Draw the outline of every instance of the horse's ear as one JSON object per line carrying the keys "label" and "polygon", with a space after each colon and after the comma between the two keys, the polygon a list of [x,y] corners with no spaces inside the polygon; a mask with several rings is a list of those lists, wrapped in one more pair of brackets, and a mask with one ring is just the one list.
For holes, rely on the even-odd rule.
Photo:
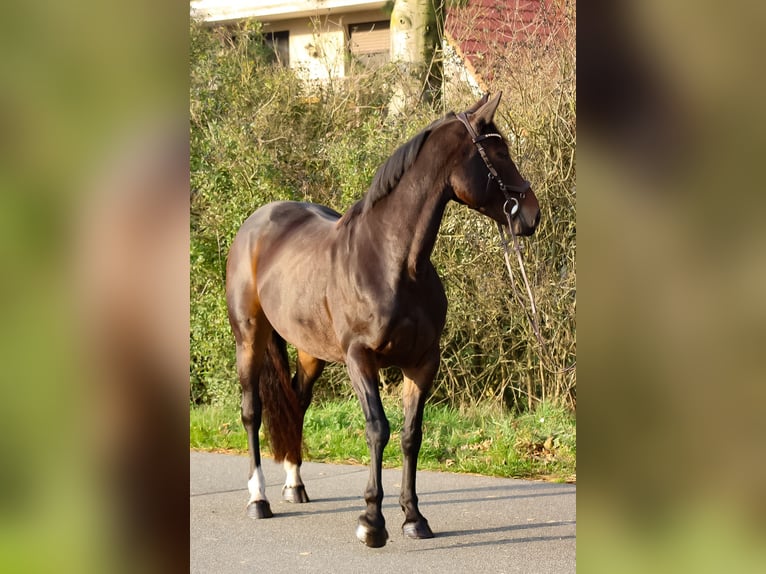
{"label": "horse's ear", "polygon": [[478,126],[481,122],[485,125],[491,123],[493,119],[501,97],[503,92],[498,92],[494,97],[479,107],[474,114],[474,120]]}
{"label": "horse's ear", "polygon": [[489,93],[487,92],[474,104],[466,110],[466,113],[474,113],[481,107],[486,104],[489,98]]}

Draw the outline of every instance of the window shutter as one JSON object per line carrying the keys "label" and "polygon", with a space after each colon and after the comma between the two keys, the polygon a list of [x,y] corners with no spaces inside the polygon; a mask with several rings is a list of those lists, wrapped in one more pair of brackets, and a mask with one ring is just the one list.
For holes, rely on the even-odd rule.
{"label": "window shutter", "polygon": [[349,26],[350,43],[350,50],[352,54],[359,55],[389,53],[390,31],[390,25],[388,21],[377,22],[358,24],[353,24]]}

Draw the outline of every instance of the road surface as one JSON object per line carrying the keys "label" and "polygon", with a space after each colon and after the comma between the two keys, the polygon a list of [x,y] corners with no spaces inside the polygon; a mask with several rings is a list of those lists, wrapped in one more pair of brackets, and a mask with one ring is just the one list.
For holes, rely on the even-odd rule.
{"label": "road surface", "polygon": [[217,574],[244,573],[366,573],[381,574],[473,572],[492,573],[575,573],[576,563],[576,486],[425,471],[418,472],[419,507],[436,535],[432,540],[410,540],[401,535],[403,515],[398,505],[401,470],[383,470],[384,500],[383,510],[390,537],[385,548],[369,549],[355,538],[356,521],[364,506],[362,495],[369,475],[366,467],[305,462],[301,472],[311,503],[299,505],[281,502],[280,493],[284,476],[281,466],[268,459],[263,461],[274,518],[256,521],[246,516],[248,457],[236,455],[190,452],[190,514],[191,572]]}

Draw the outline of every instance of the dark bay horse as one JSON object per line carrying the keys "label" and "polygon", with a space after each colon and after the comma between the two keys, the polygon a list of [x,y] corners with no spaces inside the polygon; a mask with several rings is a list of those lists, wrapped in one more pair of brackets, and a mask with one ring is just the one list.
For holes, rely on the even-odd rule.
{"label": "dark bay horse", "polygon": [[[379,168],[367,193],[342,216],[329,208],[309,203],[275,202],[261,207],[245,221],[231,245],[227,266],[226,293],[229,317],[236,342],[237,370],[242,389],[242,420],[248,435],[250,466],[248,514],[255,519],[272,517],[260,457],[258,434],[263,412],[275,460],[283,462],[287,478],[281,495],[289,502],[309,502],[300,474],[303,419],[312,397],[312,388],[327,361],[344,362],[366,418],[366,438],[371,458],[369,479],[364,495],[367,506],[358,523],[356,536],[371,548],[385,545],[388,535],[381,509],[383,494],[381,481],[382,453],[391,433],[379,393],[379,368],[394,365],[402,368],[405,421],[401,434],[403,473],[400,501],[405,517],[403,533],[412,538],[431,538],[433,533],[418,507],[416,468],[421,443],[424,404],[440,362],[440,338],[445,322],[447,302],[444,290],[430,257],[446,204],[453,199],[507,226],[506,212],[517,235],[532,235],[540,219],[539,204],[528,183],[520,175],[493,120],[501,94],[489,99],[488,94],[463,113],[446,115],[404,144]],[[297,370],[291,378],[285,340],[297,348]]]}

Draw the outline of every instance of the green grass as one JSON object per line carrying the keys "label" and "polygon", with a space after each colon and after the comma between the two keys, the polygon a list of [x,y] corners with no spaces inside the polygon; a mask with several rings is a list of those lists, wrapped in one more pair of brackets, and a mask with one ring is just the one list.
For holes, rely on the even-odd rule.
{"label": "green grass", "polygon": [[[576,477],[576,424],[574,416],[566,409],[543,404],[534,411],[515,417],[498,407],[484,406],[458,409],[445,405],[427,405],[424,417],[424,437],[419,459],[419,468],[424,469],[498,476],[542,479],[560,482],[574,481]],[[307,413],[304,427],[305,461],[368,464],[369,458],[364,433],[364,421],[361,409],[356,400],[314,402]],[[190,447],[201,450],[246,452],[246,436],[236,407],[200,406],[192,408],[190,415]],[[404,417],[397,397],[385,396],[383,402],[391,427],[391,439],[384,452],[383,465],[388,468],[401,467],[400,433]],[[261,435],[262,453],[269,455],[268,441]]]}

